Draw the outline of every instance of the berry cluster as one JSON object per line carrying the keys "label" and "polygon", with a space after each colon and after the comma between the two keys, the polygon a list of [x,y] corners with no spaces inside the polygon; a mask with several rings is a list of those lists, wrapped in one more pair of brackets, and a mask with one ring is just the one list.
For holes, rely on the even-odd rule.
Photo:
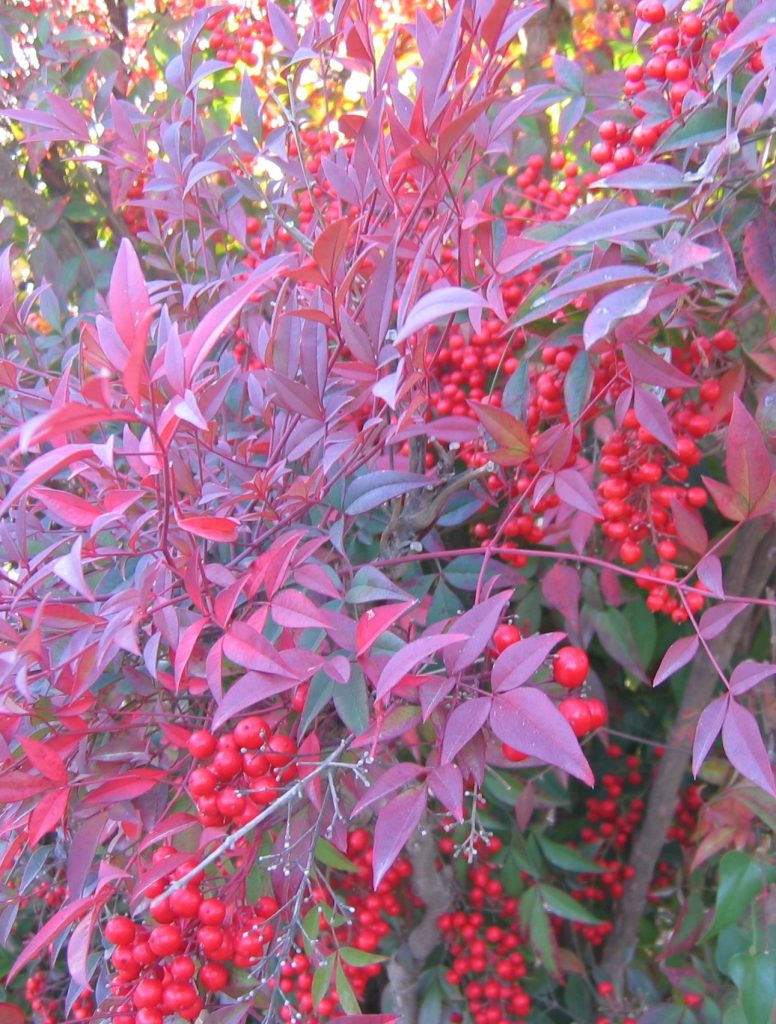
{"label": "berry cluster", "polygon": [[282,734],[272,734],[265,720],[257,715],[241,719],[233,731],[216,738],[211,731],[200,730],[189,737],[188,750],[196,760],[209,762],[191,770],[187,780],[188,789],[196,803],[200,823],[207,827],[220,827],[230,822],[240,826],[250,821],[276,799],[284,783],[294,780],[299,774],[294,760],[298,748],[293,738]]}

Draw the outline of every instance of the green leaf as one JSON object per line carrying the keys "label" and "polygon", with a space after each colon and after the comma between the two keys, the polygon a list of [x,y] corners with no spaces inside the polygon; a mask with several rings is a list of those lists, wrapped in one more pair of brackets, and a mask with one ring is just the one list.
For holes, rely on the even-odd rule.
{"label": "green leaf", "polygon": [[654,659],[657,640],[657,631],[656,616],[650,612],[642,600],[637,600],[627,605],[623,610],[623,614],[631,630],[641,662],[645,667],[649,666]]}
{"label": "green leaf", "polygon": [[726,1009],[723,1018],[722,1024],[748,1024],[747,1020],[742,1007],[738,1004],[734,1004]]}
{"label": "green leaf", "polygon": [[707,937],[714,936],[728,926],[736,922],[763,888],[764,878],[761,867],[747,852],[734,850],[725,854],[720,863],[715,915]]}
{"label": "green leaf", "polygon": [[421,997],[418,1015],[418,1024],[440,1024],[443,1019],[443,1013],[442,994],[438,985],[432,984],[428,989]]}
{"label": "green leaf", "polygon": [[537,835],[536,839],[543,854],[552,865],[560,870],[578,873],[603,873],[606,869],[568,846],[551,840],[544,836]]}
{"label": "green leaf", "polygon": [[647,682],[647,676],[639,655],[638,647],[630,625],[622,612],[615,608],[610,608],[605,611],[596,612],[594,618],[596,632],[605,651],[628,672],[643,682]]}
{"label": "green leaf", "polygon": [[746,951],[749,947],[749,940],[742,930],[734,925],[720,931],[717,939],[715,955],[715,965],[720,972],[729,976],[730,962],[735,955]]}
{"label": "green leaf", "polygon": [[347,683],[335,686],[333,693],[334,705],[338,715],[345,726],[353,733],[357,735],[367,730],[369,723],[369,710],[366,685],[361,669],[356,665],[351,665],[351,677]]}
{"label": "green leaf", "polygon": [[341,962],[338,960],[337,964],[336,979],[336,986],[339,999],[341,1005],[346,1014],[360,1015],[361,1011],[360,1006],[350,983],[344,973]]}
{"label": "green leaf", "polygon": [[335,962],[335,955],[331,954],[315,971],[313,977],[311,993],[314,1007],[317,1009],[321,999],[326,996],[330,988],[331,979]]}
{"label": "green leaf", "polygon": [[589,911],[575,899],[561,890],[549,885],[542,884],[537,887],[545,907],[552,913],[568,920],[589,924],[600,924],[601,920]]}
{"label": "green leaf", "polygon": [[427,617],[427,621],[429,625],[439,621],[453,617],[459,612],[461,605],[461,599],[455,593],[444,581],[440,581],[436,586]]}
{"label": "green leaf", "polygon": [[564,398],[569,419],[573,422],[579,418],[589,399],[593,380],[593,373],[589,357],[587,352],[580,350],[576,355],[569,370],[566,375],[564,383]]}
{"label": "green leaf", "polygon": [[666,132],[653,151],[653,155],[720,141],[725,134],[726,126],[726,120],[725,111],[720,107],[713,108],[701,107],[695,110],[684,123]]}
{"label": "green leaf", "polygon": [[730,963],[730,974],[740,993],[740,999],[746,1020],[746,1024],[772,1024],[776,1005],[776,950],[754,954],[744,953],[735,954]]}
{"label": "green leaf", "polygon": [[524,928],[527,932],[531,945],[540,958],[548,972],[560,980],[562,976],[556,956],[554,940],[548,916],[543,906],[538,885],[527,890],[521,898],[519,904],[519,910],[520,918]]}
{"label": "green leaf", "polygon": [[334,680],[322,670],[314,675],[310,683],[299,728],[299,736],[304,735],[319,713],[328,705],[332,698],[336,684]]}
{"label": "green leaf", "polygon": [[327,840],[323,837],[319,837],[316,844],[315,851],[315,856],[318,861],[337,870],[345,871],[351,873],[357,873],[360,869],[355,865],[344,855],[338,850]]}
{"label": "green leaf", "polygon": [[342,947],[339,951],[340,958],[346,963],[351,966],[361,967],[385,961],[387,958],[382,955],[372,953],[352,947]]}
{"label": "green leaf", "polygon": [[319,937],[320,931],[320,914],[318,906],[314,906],[307,912],[302,921],[302,934],[314,942]]}

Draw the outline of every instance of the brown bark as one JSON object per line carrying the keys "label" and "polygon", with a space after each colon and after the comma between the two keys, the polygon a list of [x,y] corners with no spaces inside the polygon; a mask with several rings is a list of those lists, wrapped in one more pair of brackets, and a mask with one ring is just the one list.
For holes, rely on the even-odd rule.
{"label": "brown bark", "polygon": [[[635,872],[626,889],[604,950],[602,968],[608,978],[621,986],[625,969],[635,948],[642,919],[646,909],[650,885],[673,818],[681,786],[690,765],[695,727],[699,714],[710,701],[718,682],[718,674],[705,654],[699,654],[690,672],[677,717],[651,787],[643,823],[632,849],[629,863]],[[726,577],[727,592],[732,595],[762,596],[776,570],[776,537],[770,517],[752,522],[743,528]],[[754,608],[750,606],[710,646],[718,662],[725,668],[750,637]]]}

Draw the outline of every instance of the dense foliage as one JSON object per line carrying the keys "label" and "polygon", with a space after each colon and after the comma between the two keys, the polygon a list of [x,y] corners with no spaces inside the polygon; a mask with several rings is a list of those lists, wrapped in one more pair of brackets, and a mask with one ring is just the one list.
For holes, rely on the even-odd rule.
{"label": "dense foliage", "polygon": [[0,16],[0,383],[0,599],[0,972],[7,982],[0,1022],[166,1024],[176,1021],[413,1024],[770,1024],[776,1004],[774,826],[776,487],[776,215],[773,211],[776,4],[752,0],[565,5],[557,0],[373,0],[208,4],[203,0],[8,0]]}

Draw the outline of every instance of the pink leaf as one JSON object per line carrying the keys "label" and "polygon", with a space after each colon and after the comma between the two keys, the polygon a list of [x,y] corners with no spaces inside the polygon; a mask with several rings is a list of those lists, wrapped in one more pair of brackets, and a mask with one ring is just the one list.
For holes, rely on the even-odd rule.
{"label": "pink leaf", "polygon": [[676,527],[678,540],[696,554],[702,554],[708,549],[709,543],[708,535],[701,516],[695,509],[685,505],[673,496],[670,503],[672,514]]}
{"label": "pink leaf", "polygon": [[213,717],[213,728],[217,728],[244,711],[270,698],[286,692],[298,685],[298,680],[292,677],[260,672],[248,672],[235,682],[226,693]]}
{"label": "pink leaf", "polygon": [[601,298],[593,307],[586,318],[583,327],[583,337],[585,348],[590,349],[600,340],[608,335],[617,321],[641,313],[647,306],[654,284],[650,282],[628,285]]}
{"label": "pink leaf", "polygon": [[681,638],[673,642],[664,654],[653,681],[655,687],[677,672],[695,657],[700,645],[696,633],[690,636]]}
{"label": "pink leaf", "polygon": [[0,516],[4,515],[13,504],[24,494],[33,487],[48,479],[73,462],[83,458],[92,453],[92,446],[68,444],[44,453],[30,463],[22,475],[17,478],[0,506]]}
{"label": "pink leaf", "polygon": [[441,756],[441,764],[450,763],[456,755],[484,725],[490,712],[492,700],[489,696],[475,698],[461,703],[452,710],[445,725]]}
{"label": "pink leaf", "polygon": [[426,808],[427,800],[427,791],[424,785],[407,791],[395,797],[380,810],[375,826],[373,848],[373,884],[376,889],[401,852],[418,828]]}
{"label": "pink leaf", "polygon": [[515,688],[528,681],[545,662],[553,648],[565,638],[566,634],[561,632],[539,634],[520,640],[506,648],[496,659],[491,674],[491,685],[494,693],[501,693]]}
{"label": "pink leaf", "polygon": [[747,226],[744,233],[743,256],[745,267],[757,289],[772,311],[776,311],[776,215],[772,210],[764,209]]}
{"label": "pink leaf", "polygon": [[565,469],[555,474],[554,481],[555,492],[562,502],[582,512],[590,515],[598,519],[603,518],[594,494],[582,475],[578,470]]}
{"label": "pink leaf", "polygon": [[500,451],[504,451],[517,461],[523,461],[531,452],[529,435],[525,426],[514,416],[506,410],[481,402],[469,400],[469,404],[473,409],[478,419],[490,435],[500,446]]}
{"label": "pink leaf", "polygon": [[750,511],[767,491],[773,475],[772,460],[759,428],[755,421],[738,397],[734,394],[732,412],[727,437],[725,466],[728,480],[733,489],[745,500]]}
{"label": "pink leaf", "polygon": [[41,954],[47,947],[62,931],[85,913],[95,903],[95,895],[79,899],[60,908],[27,943],[15,961],[5,980],[9,982],[29,963]]}
{"label": "pink leaf", "polygon": [[435,653],[456,642],[468,639],[464,634],[453,633],[451,634],[424,636],[412,641],[392,656],[383,668],[376,685],[376,699],[383,699],[402,679],[406,675],[412,672],[423,662]]}
{"label": "pink leaf", "polygon": [[746,692],[763,680],[776,674],[776,665],[769,663],[763,663],[747,659],[735,667],[730,678],[730,691],[737,696]]}
{"label": "pink leaf", "polygon": [[558,561],[544,576],[541,583],[542,595],[549,606],[560,612],[571,633],[579,631],[579,601],[581,594],[581,583],[579,571]]}
{"label": "pink leaf", "polygon": [[55,782],[65,783],[68,779],[68,773],[66,765],[59,753],[53,749],[50,744],[28,737],[20,737],[20,744],[31,764],[48,779]]}
{"label": "pink leaf", "polygon": [[725,602],[710,608],[704,612],[699,622],[699,631],[705,640],[710,640],[720,635],[728,626],[747,606],[742,602]]}
{"label": "pink leaf", "polygon": [[626,342],[623,346],[623,355],[630,371],[634,383],[650,385],[667,388],[687,388],[695,386],[695,381],[685,373],[681,371],[648,346],[637,342]]}
{"label": "pink leaf", "polygon": [[736,701],[730,700],[727,712],[722,729],[722,740],[726,755],[735,769],[742,775],[770,794],[776,796],[776,788],[770,759],[754,715]]}
{"label": "pink leaf", "polygon": [[384,505],[394,498],[402,496],[412,490],[416,490],[432,483],[430,479],[421,474],[400,472],[391,470],[379,470],[356,477],[348,486],[345,501],[345,512],[349,515],[358,515]]}
{"label": "pink leaf", "polygon": [[426,769],[421,765],[411,762],[401,762],[390,767],[378,777],[356,803],[351,813],[351,818],[355,818],[367,808],[399,790],[405,789],[409,784],[418,780],[421,776],[426,774]]}
{"label": "pink leaf", "polygon": [[692,767],[693,776],[697,777],[698,773],[721,729],[725,718],[729,697],[721,696],[713,701],[703,710],[699,717],[696,729],[693,746]]}
{"label": "pink leaf", "polygon": [[128,350],[128,357],[123,369],[123,380],[128,393],[137,406],[140,398],[140,384],[145,362],[146,345],[153,312],[137,254],[128,239],[124,238],[121,242],[111,277],[108,299],[108,303],[112,318],[119,335]]}
{"label": "pink leaf", "polygon": [[464,816],[463,801],[463,777],[461,769],[457,765],[450,764],[432,768],[428,778],[428,785],[429,793],[435,797],[458,821],[462,821]]}
{"label": "pink leaf", "polygon": [[272,618],[278,625],[288,628],[329,628],[332,620],[332,613],[320,608],[305,594],[299,590],[289,588],[278,592],[273,599],[271,604]]}
{"label": "pink leaf", "polygon": [[707,476],[702,476],[702,482],[712,497],[722,515],[735,522],[744,521],[748,516],[750,509],[745,497],[728,485]]}
{"label": "pink leaf", "polygon": [[464,288],[453,286],[447,286],[435,290],[421,297],[407,316],[399,331],[396,341],[400,343],[414,333],[436,320],[449,317],[464,310],[487,307],[487,303],[479,294]]}
{"label": "pink leaf", "polygon": [[52,790],[41,797],[37,802],[30,816],[28,828],[28,846],[33,849],[45,835],[58,828],[66,811],[69,793],[67,786]]}
{"label": "pink leaf", "polygon": [[411,600],[400,603],[370,608],[359,618],[356,630],[356,654],[359,658],[366,653],[380,636],[384,633],[410,609],[416,602]]}
{"label": "pink leaf", "polygon": [[33,488],[33,495],[53,516],[69,525],[81,527],[90,527],[103,512],[99,505],[65,491],[44,487]]}
{"label": "pink leaf", "polygon": [[634,395],[634,408],[639,424],[655,438],[671,450],[675,452],[677,448],[676,438],[668,415],[662,403],[655,393],[642,387],[636,387]]}
{"label": "pink leaf", "polygon": [[594,780],[593,774],[574,734],[569,724],[547,695],[537,688],[521,687],[494,698],[490,716],[491,728],[500,741],[550,765],[554,765],[591,786]]}
{"label": "pink leaf", "polygon": [[201,617],[189,625],[180,637],[175,651],[174,664],[174,676],[176,688],[178,688],[192,653],[201,633],[207,624],[208,619]]}
{"label": "pink leaf", "polygon": [[724,591],[721,560],[716,556],[712,555],[708,555],[701,560],[697,566],[697,572],[698,578],[708,589],[713,594],[718,597],[725,597]]}
{"label": "pink leaf", "polygon": [[500,619],[504,608],[512,596],[512,591],[506,591],[480,602],[455,620],[455,630],[460,633],[469,634],[469,639],[459,647],[448,648],[442,656],[448,670],[452,673],[460,672],[474,663],[482,653],[491,638]]}

